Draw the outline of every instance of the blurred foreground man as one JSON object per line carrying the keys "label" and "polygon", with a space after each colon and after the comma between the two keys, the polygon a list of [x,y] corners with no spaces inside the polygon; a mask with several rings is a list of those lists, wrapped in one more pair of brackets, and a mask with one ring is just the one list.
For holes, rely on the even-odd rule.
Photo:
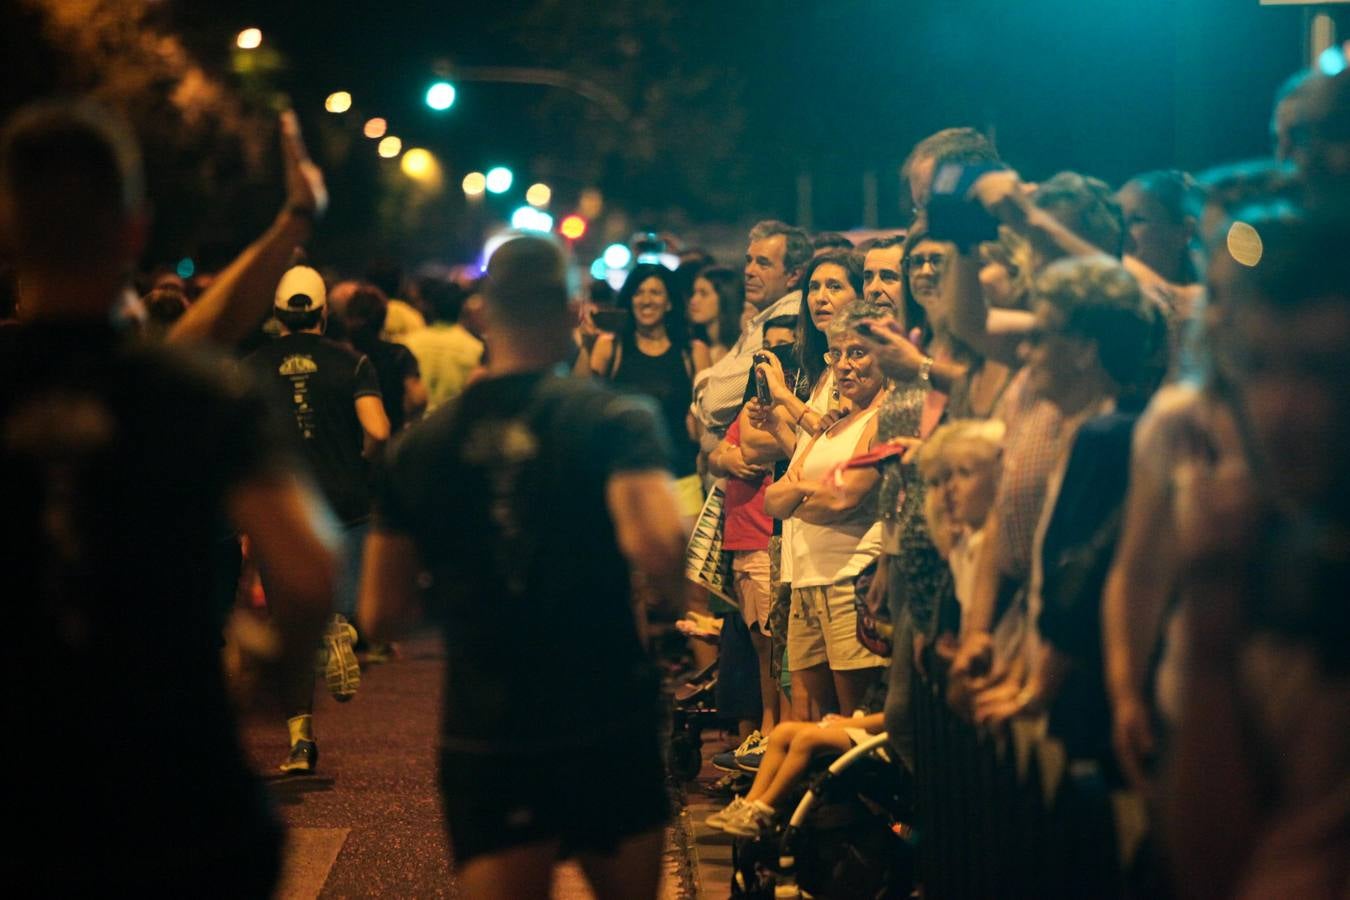
{"label": "blurred foreground man", "polygon": [[[658,678],[646,655],[630,587],[634,572],[671,597],[679,589],[685,542],[658,414],[646,400],[616,395],[600,383],[560,377],[559,364],[572,355],[565,262],[559,247],[544,237],[519,237],[501,246],[490,259],[485,289],[489,364],[484,377],[393,445],[367,545],[358,622],[377,641],[415,622],[420,614],[419,574],[430,573],[432,614],[442,625],[448,656],[439,776],[454,858],[466,897],[546,897],[555,861],[575,854],[599,898],[655,897],[667,804],[658,734]],[[579,775],[604,754],[609,760],[601,790]]]}
{"label": "blurred foreground man", "polygon": [[[11,896],[56,895],[268,897],[279,869],[280,828],[242,756],[220,666],[221,628],[226,612],[214,598],[210,559],[230,526],[250,533],[261,565],[272,576],[286,668],[312,666],[313,647],[330,599],[332,554],[314,513],[323,506],[292,474],[262,399],[243,384],[223,377],[224,368],[171,348],[126,339],[111,319],[148,230],[139,159],[127,126],[92,105],[29,108],[10,121],[0,139],[0,234],[18,275],[23,323],[5,331],[0,351],[0,496],[5,497],[7,536],[0,546],[11,645],[3,657],[3,718],[11,736],[0,783],[13,831],[0,850],[0,882]],[[225,274],[223,283],[184,325],[191,336],[236,334],[248,312],[237,307],[237,288],[271,278],[314,214],[315,196],[295,174],[288,210]],[[291,147],[288,171],[301,160]]]}

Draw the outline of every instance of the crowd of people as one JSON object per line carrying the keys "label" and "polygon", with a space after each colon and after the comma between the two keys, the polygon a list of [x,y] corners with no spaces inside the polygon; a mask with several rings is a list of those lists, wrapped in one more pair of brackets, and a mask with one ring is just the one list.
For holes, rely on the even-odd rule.
{"label": "crowd of people", "polygon": [[[1149,806],[1162,883],[1179,896],[1344,897],[1350,890],[1350,684],[1343,649],[1350,536],[1350,483],[1338,458],[1350,417],[1350,75],[1306,71],[1282,89],[1272,121],[1275,157],[1198,172],[1143,172],[1118,188],[1072,171],[1029,184],[972,128],[946,128],[915,145],[903,168],[915,212],[908,229],[854,239],[766,219],[750,229],[743,264],[687,249],[679,269],[639,261],[618,290],[579,291],[564,249],[547,237],[515,237],[494,252],[482,277],[431,268],[410,279],[386,263],[353,281],[302,256],[327,194],[290,115],[281,121],[288,196],[272,227],[212,277],[151,273],[129,291],[148,216],[134,144],[117,118],[90,104],[40,105],[12,118],[0,144],[0,201],[11,308],[0,334],[0,478],[15,526],[3,549],[21,641],[7,657],[7,717],[24,736],[4,778],[26,832],[0,854],[5,881],[48,891],[113,884],[147,893],[265,894],[277,877],[278,825],[243,761],[219,662],[224,621],[255,571],[278,642],[268,658],[291,743],[283,772],[314,772],[319,762],[312,701],[317,671],[338,700],[357,691],[361,664],[426,617],[442,626],[448,661],[440,748],[442,799],[460,878],[471,896],[536,895],[558,855],[576,853],[599,896],[653,896],[668,802],[662,763],[660,675],[648,655],[649,616],[692,605],[689,629],[719,644],[719,710],[740,727],[720,766],[753,776],[708,825],[748,838],[773,825],[812,760],[886,732],[900,765],[914,769],[913,681],[939,686],[954,713],[991,732],[1025,718]],[[602,798],[578,787],[575,772],[619,742]],[[64,773],[71,801],[57,804],[29,778],[39,768]],[[88,721],[117,722],[97,755],[79,737]],[[686,544],[693,520],[713,522],[713,540]],[[80,864],[36,868],[59,847]]]}

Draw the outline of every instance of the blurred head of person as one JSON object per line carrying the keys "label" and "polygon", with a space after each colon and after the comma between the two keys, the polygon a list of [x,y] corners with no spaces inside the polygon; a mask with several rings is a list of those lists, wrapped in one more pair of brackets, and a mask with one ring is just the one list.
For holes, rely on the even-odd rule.
{"label": "blurred head of person", "polygon": [[350,342],[358,350],[368,353],[376,346],[384,329],[388,308],[388,298],[377,286],[368,282],[359,282],[350,294],[340,317]]}
{"label": "blurred head of person", "polygon": [[979,276],[983,297],[990,307],[1012,309],[1027,309],[1033,274],[1033,268],[1031,248],[1027,241],[1014,231],[1004,226],[1000,226],[998,240],[984,243],[980,246],[981,266]]}
{"label": "blurred head of person", "polygon": [[765,309],[799,286],[803,268],[814,253],[809,237],[802,229],[774,220],[758,222],[751,230],[745,260],[744,275],[745,299],[759,310]]}
{"label": "blurred head of person", "polygon": [[903,303],[903,264],[905,235],[897,234],[874,239],[864,255],[863,272],[864,297],[870,302],[882,307],[899,318]]}
{"label": "blurred head of person", "polygon": [[1166,345],[1165,325],[1161,315],[1144,301],[1138,282],[1118,260],[1104,255],[1057,260],[1038,274],[1033,288],[1032,309],[1037,324],[1022,346],[1032,390],[1071,416],[1104,398],[1151,393],[1159,377],[1158,354]]}
{"label": "blurred head of person", "polygon": [[825,231],[814,234],[811,239],[814,256],[829,250],[851,250],[855,249],[854,243],[845,235],[836,231]]}
{"label": "blurred head of person", "polygon": [[1198,221],[1204,204],[1203,191],[1195,179],[1181,170],[1160,170],[1141,174],[1127,181],[1115,195],[1125,221],[1125,251],[1174,284],[1190,284],[1198,279],[1191,257],[1192,243],[1198,234]]}
{"label": "blurred head of person", "polygon": [[688,346],[688,332],[686,326],[685,298],[680,294],[678,282],[673,271],[660,264],[644,263],[636,266],[630,271],[616,298],[616,307],[627,312],[621,334],[626,339],[637,333],[663,329],[666,336],[675,346],[682,348]]}
{"label": "blurred head of person", "polygon": [[741,313],[745,307],[743,275],[730,268],[713,266],[702,269],[693,280],[693,288],[688,307],[688,318],[692,335],[708,344],[729,347],[734,344],[741,332]]}
{"label": "blurred head of person", "polygon": [[143,334],[152,341],[162,341],[172,326],[188,309],[190,304],[186,294],[182,289],[170,284],[154,288],[141,299],[146,315]]}
{"label": "blurred head of person", "polygon": [[1337,204],[1344,204],[1350,194],[1350,153],[1350,69],[1346,69],[1333,76],[1316,76],[1308,79],[1298,106],[1302,120],[1289,128],[1289,159],[1293,162],[1309,189],[1307,201],[1312,205],[1331,207]]}
{"label": "blurred head of person", "polygon": [[813,386],[825,368],[823,356],[827,348],[826,330],[833,319],[842,313],[862,295],[862,265],[856,253],[837,250],[823,253],[810,259],[804,269],[802,283],[802,299],[798,313],[796,351],[800,370],[806,373]]}
{"label": "blurred head of person", "polygon": [[505,242],[490,256],[482,290],[485,336],[495,365],[506,353],[513,357],[527,356],[536,361],[547,360],[559,361],[572,355],[574,349],[571,339],[572,320],[569,314],[569,272],[565,251],[555,239],[541,235],[522,235]]}
{"label": "blurred head of person", "polygon": [[994,501],[1001,475],[1002,440],[1006,429],[1000,420],[959,419],[942,426],[923,444],[917,459],[918,469],[928,488],[925,498],[925,514],[936,546],[945,556],[960,533],[982,528]]}
{"label": "blurred head of person", "polygon": [[277,286],[274,296],[274,315],[285,333],[311,332],[323,333],[327,320],[328,307],[326,285],[318,272],[307,266],[294,266],[283,275]]}
{"label": "blurred head of person", "polygon": [[938,165],[949,162],[967,165],[998,162],[998,155],[992,143],[982,133],[971,127],[954,127],[941,130],[924,138],[916,144],[902,165],[901,177],[908,185],[912,216],[919,227],[923,227],[926,207],[931,196],[932,181]]}
{"label": "blurred head of person", "polygon": [[23,283],[39,279],[64,283],[80,282],[86,289],[45,292],[37,304],[24,304],[23,316],[96,317],[108,314],[146,242],[149,218],[144,196],[144,179],[139,151],[129,124],[114,112],[88,101],[38,104],[22,109],[8,120],[0,137],[0,251],[12,261]]}
{"label": "blurred head of person", "polygon": [[[1123,255],[1125,234],[1124,218],[1120,205],[1115,199],[1109,185],[1097,178],[1067,171],[1056,174],[1038,185],[1032,195],[1032,202],[1079,237],[1091,243],[1101,251],[1118,259]],[[1042,261],[1036,259],[1038,269]]]}

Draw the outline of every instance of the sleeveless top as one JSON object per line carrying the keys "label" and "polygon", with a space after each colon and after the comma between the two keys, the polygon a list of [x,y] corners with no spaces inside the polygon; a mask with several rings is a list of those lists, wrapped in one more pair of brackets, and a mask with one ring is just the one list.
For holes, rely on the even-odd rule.
{"label": "sleeveless top", "polygon": [[657,356],[647,355],[638,348],[635,336],[627,334],[616,347],[615,357],[611,362],[608,378],[622,392],[644,395],[655,401],[660,409],[670,443],[672,473],[677,479],[695,474],[698,445],[689,439],[686,418],[692,398],[692,379],[686,354],[673,344],[663,353]]}
{"label": "sleeveless top", "polygon": [[[791,534],[791,545],[784,550],[792,555],[793,588],[831,585],[856,575],[880,554],[881,546],[881,524],[877,517],[874,497],[866,497],[843,518],[828,525],[817,525],[796,519]],[[831,470],[854,456],[860,440],[878,410],[872,408],[844,426],[831,429],[813,441],[799,442],[793,461],[801,460],[803,477],[808,480],[824,480]]]}

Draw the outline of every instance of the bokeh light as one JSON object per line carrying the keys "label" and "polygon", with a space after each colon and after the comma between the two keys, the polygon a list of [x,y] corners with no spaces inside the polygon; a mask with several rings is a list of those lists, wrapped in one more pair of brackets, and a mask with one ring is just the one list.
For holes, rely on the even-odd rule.
{"label": "bokeh light", "polygon": [[189,257],[184,257],[178,261],[175,271],[178,276],[184,279],[189,279],[194,276],[196,269],[194,260]]}
{"label": "bokeh light", "polygon": [[587,227],[587,223],[585,219],[578,215],[574,214],[568,216],[563,219],[560,225],[560,231],[562,235],[570,240],[578,240],[586,233]]}
{"label": "bokeh light", "polygon": [[540,232],[548,232],[552,230],[553,224],[553,217],[547,213],[528,205],[517,208],[510,219],[512,227],[520,230]]}
{"label": "bokeh light", "polygon": [[590,273],[593,278],[599,280],[605,279],[608,273],[608,266],[602,257],[594,260],[590,268]]}
{"label": "bokeh light", "polygon": [[480,196],[486,191],[486,178],[483,173],[475,171],[467,174],[462,181],[462,189],[467,196],[474,197]]}
{"label": "bokeh light", "polygon": [[603,210],[603,196],[597,188],[586,188],[580,195],[577,212],[588,220],[595,220]]}
{"label": "bokeh light", "polygon": [[401,160],[401,169],[408,177],[419,180],[427,178],[433,174],[438,165],[436,159],[427,149],[416,147],[406,151]]}
{"label": "bokeh light", "polygon": [[552,195],[551,188],[545,184],[541,183],[537,183],[530,186],[525,195],[527,203],[536,207],[543,207],[549,204]]}
{"label": "bokeh light", "polygon": [[379,143],[377,148],[380,156],[387,159],[398,157],[402,150],[402,142],[400,138],[390,135],[382,139]]}
{"label": "bokeh light", "polygon": [[352,98],[350,93],[345,91],[340,91],[330,94],[325,101],[325,108],[329,113],[339,114],[347,112],[352,107]]}
{"label": "bokeh light", "polygon": [[377,139],[383,137],[387,131],[387,123],[385,119],[377,117],[368,120],[365,124],[363,130],[364,136],[371,139]]}
{"label": "bokeh light", "polygon": [[236,38],[236,45],[239,49],[248,50],[256,49],[261,46],[262,40],[262,33],[260,29],[254,27],[250,27],[239,32]]}
{"label": "bokeh light", "polygon": [[1229,229],[1226,240],[1227,249],[1234,260],[1247,267],[1255,267],[1261,260],[1263,253],[1263,242],[1257,230],[1249,224],[1238,220]]}
{"label": "bokeh light", "polygon": [[439,81],[429,87],[425,96],[425,102],[428,107],[437,111],[446,111],[454,104],[456,97],[456,89],[449,82]]}
{"label": "bokeh light", "polygon": [[513,182],[514,175],[509,168],[499,166],[491,169],[486,173],[486,187],[489,192],[496,194],[500,194],[509,190]]}
{"label": "bokeh light", "polygon": [[603,259],[610,270],[621,270],[626,268],[632,260],[632,252],[625,244],[615,243],[607,247],[603,254]]}

